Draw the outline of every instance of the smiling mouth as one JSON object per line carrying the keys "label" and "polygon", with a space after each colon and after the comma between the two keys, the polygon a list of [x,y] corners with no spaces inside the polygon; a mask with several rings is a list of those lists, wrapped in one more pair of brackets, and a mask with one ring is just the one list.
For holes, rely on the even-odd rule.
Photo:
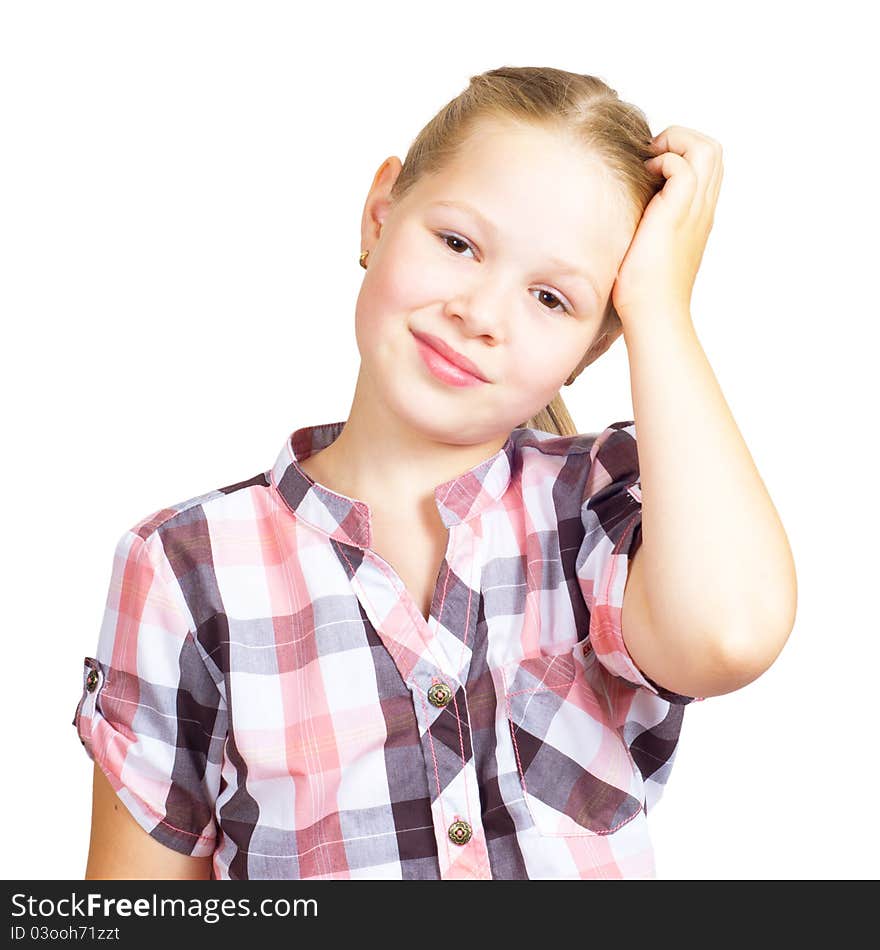
{"label": "smiling mouth", "polygon": [[418,334],[413,333],[416,342],[416,346],[423,362],[432,375],[447,384],[460,387],[481,385],[487,383],[488,381],[457,365],[432,346],[430,336],[426,338]]}
{"label": "smiling mouth", "polygon": [[473,362],[453,348],[441,338],[425,332],[411,331],[416,337],[436,351],[449,362],[473,376],[485,382],[490,382]]}

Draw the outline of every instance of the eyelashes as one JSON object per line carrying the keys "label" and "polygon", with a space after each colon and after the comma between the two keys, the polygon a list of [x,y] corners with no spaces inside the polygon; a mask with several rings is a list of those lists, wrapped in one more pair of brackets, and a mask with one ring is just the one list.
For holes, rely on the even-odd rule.
{"label": "eyelashes", "polygon": [[[461,252],[449,246],[449,241],[457,241],[473,251],[473,245],[464,238],[454,232],[436,231],[435,234],[444,244],[448,249],[459,256],[462,256]],[[536,288],[538,292],[553,298],[560,306],[562,312],[568,315],[572,315],[572,310],[566,303],[566,301],[556,294],[542,288]],[[555,306],[548,306],[545,308],[551,312],[558,312]]]}

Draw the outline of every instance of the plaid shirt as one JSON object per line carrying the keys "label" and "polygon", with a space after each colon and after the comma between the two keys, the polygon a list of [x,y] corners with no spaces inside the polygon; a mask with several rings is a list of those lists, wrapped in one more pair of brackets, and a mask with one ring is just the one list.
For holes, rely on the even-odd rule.
{"label": "plaid shirt", "polygon": [[117,544],[96,655],[84,659],[82,691],[73,723],[90,759],[97,762],[136,821],[160,843],[190,856],[211,855],[214,879],[507,879],[656,877],[646,814],[660,796],[674,760],[687,697],[665,690],[638,670],[621,636],[621,611],[629,559],[641,542],[641,504],[634,422],[616,422],[600,433],[561,437],[517,427],[497,454],[435,488],[436,505],[450,535],[427,622],[392,566],[370,548],[370,507],[315,482],[296,464],[338,437],[343,421],[297,429],[284,443],[272,468],[251,478],[159,510],[126,531]]}

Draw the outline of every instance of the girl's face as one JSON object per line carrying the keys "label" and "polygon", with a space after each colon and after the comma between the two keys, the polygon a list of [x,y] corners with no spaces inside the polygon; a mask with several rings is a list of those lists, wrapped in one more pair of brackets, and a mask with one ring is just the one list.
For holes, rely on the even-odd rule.
{"label": "girl's face", "polygon": [[[421,180],[398,205],[390,205],[388,195],[401,166],[397,158],[387,159],[378,171],[364,209],[361,247],[370,251],[356,307],[356,338],[369,386],[396,415],[426,435],[450,443],[473,444],[503,437],[550,402],[591,345],[601,324],[617,271],[638,224],[624,208],[621,192],[584,148],[558,134],[509,122],[483,123],[453,163],[437,175]],[[472,362],[488,382],[458,387],[437,377],[425,362],[416,334],[431,334]]]}

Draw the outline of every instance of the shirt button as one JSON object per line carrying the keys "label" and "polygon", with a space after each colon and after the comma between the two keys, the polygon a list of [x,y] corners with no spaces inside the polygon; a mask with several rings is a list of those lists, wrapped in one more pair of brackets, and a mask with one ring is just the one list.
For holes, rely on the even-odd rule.
{"label": "shirt button", "polygon": [[462,820],[456,820],[449,827],[448,834],[451,841],[456,844],[460,845],[464,845],[471,839],[472,831],[471,826],[466,822]]}
{"label": "shirt button", "polygon": [[88,674],[86,680],[86,689],[90,692],[94,691],[98,682],[98,675],[97,670],[91,669]]}
{"label": "shirt button", "polygon": [[450,701],[452,697],[452,692],[449,686],[444,683],[436,683],[428,689],[428,698],[431,703],[438,707],[445,707]]}

